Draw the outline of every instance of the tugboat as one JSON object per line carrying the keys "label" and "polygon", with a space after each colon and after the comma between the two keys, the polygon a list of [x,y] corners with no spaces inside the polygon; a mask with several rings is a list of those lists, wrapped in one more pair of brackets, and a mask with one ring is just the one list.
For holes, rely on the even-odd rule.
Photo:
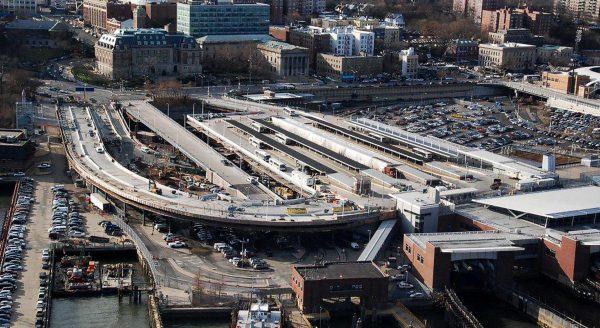
{"label": "tugboat", "polygon": [[265,301],[259,300],[259,301],[252,303],[249,310],[239,310],[238,312],[237,321],[234,327],[239,328],[282,328],[281,319],[281,311],[275,310],[270,310],[269,304]]}

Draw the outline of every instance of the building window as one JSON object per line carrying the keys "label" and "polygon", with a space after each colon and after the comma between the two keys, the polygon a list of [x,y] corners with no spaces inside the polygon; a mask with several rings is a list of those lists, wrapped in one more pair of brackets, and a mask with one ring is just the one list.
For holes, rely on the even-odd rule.
{"label": "building window", "polygon": [[424,257],[419,254],[417,254],[417,261],[421,263],[422,265],[424,262]]}

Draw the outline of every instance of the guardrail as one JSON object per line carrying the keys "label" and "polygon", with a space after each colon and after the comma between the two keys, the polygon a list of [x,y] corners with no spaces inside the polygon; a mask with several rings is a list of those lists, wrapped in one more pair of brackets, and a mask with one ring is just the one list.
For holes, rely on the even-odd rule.
{"label": "guardrail", "polygon": [[190,290],[193,281],[172,277],[160,272],[157,268],[158,263],[156,259],[148,249],[136,231],[118,216],[114,215],[112,219],[114,223],[118,225],[132,240],[136,246],[137,249],[147,263],[155,283],[157,287],[160,286],[184,290]]}

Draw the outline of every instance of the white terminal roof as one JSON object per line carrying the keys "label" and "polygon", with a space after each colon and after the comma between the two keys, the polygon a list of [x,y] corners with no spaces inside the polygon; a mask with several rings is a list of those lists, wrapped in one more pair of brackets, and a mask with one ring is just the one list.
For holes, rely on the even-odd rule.
{"label": "white terminal roof", "polygon": [[431,243],[434,247],[438,247],[445,253],[462,253],[485,252],[512,251],[520,251],[524,249],[520,246],[529,243],[538,242],[536,237],[523,234],[497,231],[478,231],[474,232],[460,232],[438,233],[428,233],[410,234],[405,235],[423,249],[426,248],[427,243]]}
{"label": "white terminal roof", "polygon": [[563,189],[541,192],[523,194],[512,196],[473,200],[474,202],[495,207],[502,208],[523,213],[527,213],[549,218],[560,218],[600,213],[600,187],[591,186],[577,188]]}

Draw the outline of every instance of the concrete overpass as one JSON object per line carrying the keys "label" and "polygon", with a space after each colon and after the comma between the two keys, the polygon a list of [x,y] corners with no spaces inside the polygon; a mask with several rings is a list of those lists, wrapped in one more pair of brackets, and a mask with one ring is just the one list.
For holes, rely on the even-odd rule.
{"label": "concrete overpass", "polygon": [[[148,180],[126,169],[107,153],[95,151],[97,147],[104,147],[98,134],[90,135],[89,131],[98,130],[98,122],[88,109],[70,107],[57,109],[57,114],[70,168],[78,173],[94,191],[101,191],[111,198],[123,203],[164,216],[188,219],[214,225],[221,225],[250,230],[317,231],[348,228],[378,221],[384,218],[393,217],[394,211],[363,210],[341,213],[333,213],[333,205],[325,203],[311,202],[302,205],[306,210],[306,214],[294,215],[287,214],[287,206],[252,202],[236,198],[232,202],[202,197],[196,198],[185,192],[179,191],[163,185],[158,185],[163,191],[162,196],[148,191]],[[245,208],[245,212],[230,211],[232,205]]]}
{"label": "concrete overpass", "polygon": [[516,92],[524,93],[543,98],[547,100],[547,106],[565,110],[579,112],[585,114],[590,114],[596,116],[600,116],[600,100],[584,98],[569,94],[565,94],[551,89],[538,86],[533,84],[520,82],[504,81],[499,80],[491,83],[492,84],[501,85],[512,89]]}

